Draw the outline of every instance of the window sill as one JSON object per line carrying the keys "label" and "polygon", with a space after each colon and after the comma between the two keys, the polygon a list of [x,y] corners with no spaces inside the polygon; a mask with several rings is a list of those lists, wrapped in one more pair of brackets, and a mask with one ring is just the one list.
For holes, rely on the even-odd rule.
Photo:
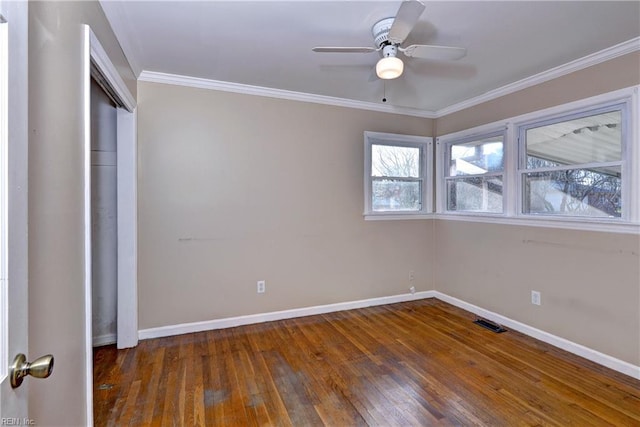
{"label": "window sill", "polygon": [[452,213],[396,213],[377,213],[363,214],[365,221],[406,220],[418,220],[431,219],[485,223],[536,227],[603,232],[640,235],[640,224],[617,220],[598,220],[594,219],[586,220],[579,220],[563,218],[528,216],[512,217],[496,214]]}
{"label": "window sill", "polygon": [[441,220],[447,220],[511,225],[552,228],[604,232],[628,234],[640,234],[640,224],[616,220],[599,220],[595,219],[583,220],[570,219],[566,218],[544,217],[532,216],[506,217],[502,215],[480,214],[461,214],[439,213],[432,216],[433,218]]}
{"label": "window sill", "polygon": [[363,214],[365,221],[406,220],[418,220],[431,219],[498,224],[576,230],[603,232],[640,235],[640,224],[620,220],[576,219],[530,216],[508,217],[501,214],[477,213],[409,213],[389,212],[391,213],[373,213]]}
{"label": "window sill", "polygon": [[363,214],[365,221],[392,220],[409,220],[432,219],[435,217],[433,213],[410,213],[391,212],[387,213],[367,213]]}

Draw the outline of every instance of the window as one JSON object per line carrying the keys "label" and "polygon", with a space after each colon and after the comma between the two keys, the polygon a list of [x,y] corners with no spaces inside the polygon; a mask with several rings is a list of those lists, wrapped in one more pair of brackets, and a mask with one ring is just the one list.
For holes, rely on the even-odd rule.
{"label": "window", "polygon": [[524,125],[519,128],[520,152],[519,169],[522,193],[522,213],[529,215],[544,215],[574,217],[621,218],[625,209],[623,197],[623,156],[626,131],[626,104],[622,103]]}
{"label": "window", "polygon": [[437,139],[437,185],[436,189],[437,215],[449,219],[603,231],[640,233],[640,131],[638,87],[631,87],[566,104],[442,136]]}
{"label": "window", "polygon": [[427,171],[431,169],[428,164],[430,158],[431,138],[370,132],[365,132],[365,216],[373,216],[391,218],[394,214],[400,217],[415,216],[431,212],[431,181],[427,178]]}
{"label": "window", "polygon": [[455,140],[445,143],[444,193],[445,200],[444,205],[447,212],[462,212],[502,213],[504,209],[503,202],[504,146],[504,130],[495,133]]}

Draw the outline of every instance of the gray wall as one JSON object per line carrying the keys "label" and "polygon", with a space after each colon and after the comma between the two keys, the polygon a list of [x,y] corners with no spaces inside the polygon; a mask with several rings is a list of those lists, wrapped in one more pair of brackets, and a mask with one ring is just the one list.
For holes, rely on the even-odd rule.
{"label": "gray wall", "polygon": [[82,24],[90,25],[132,92],[136,94],[136,82],[98,2],[29,2],[29,277],[29,358],[51,353],[56,357],[53,375],[46,381],[30,381],[30,416],[41,425],[73,426],[86,424],[85,386],[87,380],[84,367],[85,353],[84,267],[84,147],[83,102],[84,32]]}
{"label": "gray wall", "polygon": [[[636,365],[640,365],[640,264],[639,259],[640,241],[638,236],[608,233],[436,220],[436,289],[441,292]],[[536,306],[531,304],[531,290],[541,291],[542,305]]]}
{"label": "gray wall", "polygon": [[[435,224],[436,290],[636,365],[640,365],[640,236],[620,234],[437,220]],[[634,85],[640,84],[640,54],[636,52],[438,119],[436,123],[438,135],[456,131]],[[542,291],[542,306],[531,305],[531,290]]]}
{"label": "gray wall", "polygon": [[116,343],[117,323],[117,254],[117,164],[116,160],[117,150],[117,111],[113,102],[96,82],[91,78],[91,139],[92,235],[92,310],[93,340],[94,344]]}
{"label": "gray wall", "polygon": [[[430,136],[431,120],[307,103],[152,83],[138,83],[139,112],[139,322],[140,329],[400,294],[408,292],[410,271],[414,271],[417,291],[433,289],[432,221],[363,221],[363,134],[365,130]],[[256,280],[266,280],[266,294],[256,294]]]}

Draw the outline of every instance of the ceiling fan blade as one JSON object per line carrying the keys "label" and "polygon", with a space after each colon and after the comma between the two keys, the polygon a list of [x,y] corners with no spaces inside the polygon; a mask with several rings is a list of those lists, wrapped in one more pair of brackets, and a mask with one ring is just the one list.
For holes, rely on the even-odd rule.
{"label": "ceiling fan blade", "polygon": [[399,48],[399,50],[409,57],[438,60],[456,60],[466,56],[467,51],[465,48],[444,46],[426,45],[412,45],[405,48]]}
{"label": "ceiling fan blade", "polygon": [[311,49],[315,52],[326,53],[369,53],[378,51],[378,49],[371,47],[315,47]]}
{"label": "ceiling fan blade", "polygon": [[393,44],[401,44],[407,37],[418,21],[425,8],[425,5],[419,1],[415,0],[404,1],[401,5],[397,13],[388,35],[389,41]]}

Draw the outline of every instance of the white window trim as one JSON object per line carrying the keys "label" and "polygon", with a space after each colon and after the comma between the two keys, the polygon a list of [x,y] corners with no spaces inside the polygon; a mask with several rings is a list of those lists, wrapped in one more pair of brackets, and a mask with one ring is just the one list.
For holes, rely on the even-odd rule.
{"label": "white window trim", "polygon": [[[436,219],[543,227],[623,233],[640,234],[640,152],[639,129],[640,125],[639,86],[634,86],[592,97],[468,129],[436,138]],[[623,199],[627,208],[626,214],[621,218],[554,217],[526,214],[521,213],[522,202],[520,188],[518,129],[522,125],[558,116],[627,101],[628,113],[628,137],[624,148],[623,167],[627,172],[623,177]],[[505,151],[505,165],[503,179],[504,214],[457,212],[446,211],[444,182],[446,147],[447,142],[464,139],[476,135],[488,134],[506,128]]]}
{"label": "white window trim", "polygon": [[[432,179],[433,163],[433,138],[429,137],[364,131],[364,150],[365,154],[364,175],[364,211],[363,215],[365,220],[394,220],[417,219],[428,219],[433,217],[433,183]],[[371,175],[371,146],[375,143],[386,143],[389,145],[416,147],[421,147],[421,155],[420,164],[423,182],[422,189],[422,205],[420,210],[407,212],[396,211],[380,212],[372,210],[371,201],[372,178]]]}
{"label": "white window trim", "polygon": [[[469,130],[443,136],[436,139],[436,193],[437,197],[436,204],[436,212],[451,215],[457,215],[504,217],[507,210],[505,193],[510,185],[505,176],[507,168],[507,157],[512,149],[507,146],[508,130],[504,123],[497,124],[492,124],[475,128]],[[473,177],[494,176],[498,175],[503,177],[503,213],[491,212],[453,211],[447,210],[447,199],[446,182],[448,177],[449,159],[449,147],[452,145],[483,139],[496,134],[504,134],[503,145],[503,170],[499,173],[492,173],[454,177],[454,179],[461,179],[467,177]]]}

